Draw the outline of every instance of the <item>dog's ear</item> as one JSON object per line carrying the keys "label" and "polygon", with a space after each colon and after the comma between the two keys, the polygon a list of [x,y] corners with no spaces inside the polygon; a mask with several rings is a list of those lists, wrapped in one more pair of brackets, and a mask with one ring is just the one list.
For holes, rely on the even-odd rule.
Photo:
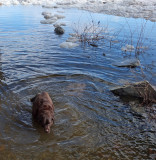
{"label": "dog's ear", "polygon": [[31,102],[34,102],[36,98],[37,97],[41,94],[39,92],[36,96],[30,99]]}
{"label": "dog's ear", "polygon": [[34,102],[34,101],[36,98],[36,96],[32,98],[29,100],[32,102]]}

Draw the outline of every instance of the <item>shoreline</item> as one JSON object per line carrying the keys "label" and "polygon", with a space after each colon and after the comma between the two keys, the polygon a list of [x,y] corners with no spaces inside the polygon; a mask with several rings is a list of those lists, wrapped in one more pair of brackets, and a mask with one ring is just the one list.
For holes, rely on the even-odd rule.
{"label": "shoreline", "polygon": [[91,12],[117,16],[129,18],[144,18],[145,20],[149,20],[153,22],[156,22],[156,0],[152,0],[149,2],[148,2],[145,0],[120,0],[69,0],[60,1],[58,0],[53,0],[52,2],[49,0],[38,0],[40,1],[32,0],[24,0],[26,1],[18,0],[2,0],[0,4],[0,6],[5,5],[5,6],[16,5],[38,5],[43,7],[44,8],[77,8],[82,10],[86,10]]}

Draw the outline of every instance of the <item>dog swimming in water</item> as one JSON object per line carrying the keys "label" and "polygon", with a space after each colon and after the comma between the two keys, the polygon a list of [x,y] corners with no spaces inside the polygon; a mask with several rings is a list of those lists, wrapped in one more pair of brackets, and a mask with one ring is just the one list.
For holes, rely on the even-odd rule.
{"label": "dog swimming in water", "polygon": [[52,100],[47,92],[43,92],[38,94],[33,98],[31,100],[32,104],[33,102],[32,111],[32,115],[35,120],[43,127],[45,132],[48,133],[50,133],[50,129],[51,127],[54,123],[54,106]]}

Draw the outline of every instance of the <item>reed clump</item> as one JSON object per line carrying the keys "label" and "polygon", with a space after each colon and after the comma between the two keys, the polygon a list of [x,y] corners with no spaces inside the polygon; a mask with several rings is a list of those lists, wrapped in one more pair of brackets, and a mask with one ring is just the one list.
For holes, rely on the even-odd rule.
{"label": "reed clump", "polygon": [[108,37],[108,26],[106,25],[105,27],[101,26],[101,25],[100,21],[96,22],[93,19],[90,23],[84,24],[82,25],[84,26],[80,26],[75,24],[75,28],[74,26],[73,30],[76,36],[81,43],[85,45],[87,44],[94,47],[98,47],[98,43],[100,40],[104,40],[105,38],[105,41]]}

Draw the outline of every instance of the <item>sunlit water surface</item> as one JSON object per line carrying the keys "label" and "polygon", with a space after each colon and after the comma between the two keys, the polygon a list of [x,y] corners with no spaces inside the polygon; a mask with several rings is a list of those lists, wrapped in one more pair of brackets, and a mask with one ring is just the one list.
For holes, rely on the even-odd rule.
{"label": "sunlit water surface", "polygon": [[[98,160],[107,159],[154,159],[156,148],[156,125],[149,117],[136,114],[129,105],[111,93],[110,88],[122,84],[122,82],[133,82],[145,78],[140,74],[140,68],[133,69],[125,68],[118,68],[112,64],[119,61],[128,55],[121,52],[121,46],[115,42],[111,48],[104,43],[100,42],[99,47],[85,46],[80,46],[73,49],[64,49],[59,47],[59,44],[65,41],[73,31],[74,26],[83,21],[90,19],[100,20],[100,23],[109,26],[108,28],[120,30],[121,25],[124,31],[118,38],[121,39],[127,35],[130,30],[130,27],[124,28],[125,25],[130,26],[140,25],[143,20],[139,19],[128,19],[117,17],[91,13],[74,9],[46,9],[36,6],[2,6],[0,9],[0,103],[0,160],[11,159],[28,159],[61,160],[80,159],[89,160],[94,159]],[[32,118],[30,98],[40,91],[47,91],[53,100],[55,107],[55,123],[51,130],[51,134],[46,134],[40,126],[33,122]],[[155,73],[156,52],[156,30],[152,29],[154,23],[148,21],[146,26],[148,33],[149,39],[146,40],[149,49],[139,57],[143,67],[147,80],[151,80],[152,85],[156,83],[153,77]],[[43,20],[42,11],[49,11],[64,15],[67,18],[60,20],[68,25],[64,27],[66,33],[61,36],[54,34],[54,29],[53,25],[46,25],[40,24],[40,20]],[[57,12],[64,11],[64,13]]]}

